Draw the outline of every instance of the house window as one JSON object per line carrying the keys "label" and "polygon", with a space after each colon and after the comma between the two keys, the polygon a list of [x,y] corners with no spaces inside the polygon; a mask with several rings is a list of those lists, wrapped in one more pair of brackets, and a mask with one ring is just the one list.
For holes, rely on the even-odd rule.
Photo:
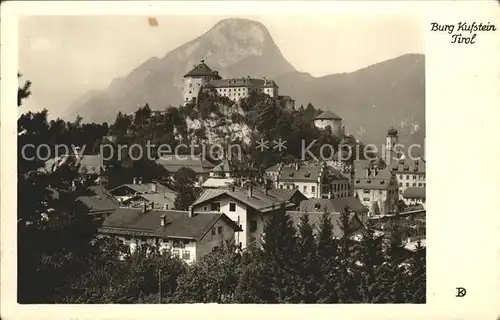
{"label": "house window", "polygon": [[204,211],[207,211],[208,207],[206,206],[204,206]]}
{"label": "house window", "polygon": [[222,234],[222,226],[219,226],[218,229],[218,234]]}
{"label": "house window", "polygon": [[409,187],[409,183],[406,183],[406,187]]}
{"label": "house window", "polygon": [[379,194],[381,195],[383,193],[382,190],[379,190]]}
{"label": "house window", "polygon": [[307,186],[303,186],[303,192],[306,193],[307,191]]}
{"label": "house window", "polygon": [[426,187],[426,183],[423,183],[423,187]]}
{"label": "house window", "polygon": [[403,185],[402,181],[401,183],[400,181],[399,186],[402,187]]}
{"label": "house window", "polygon": [[409,179],[409,175],[406,175],[406,179],[408,180]]}
{"label": "house window", "polygon": [[364,193],[367,194],[371,193],[370,192],[370,190],[368,189],[364,189]]}
{"label": "house window", "polygon": [[251,221],[250,224],[250,232],[255,232],[257,229],[257,221]]}
{"label": "house window", "polygon": [[314,193],[315,193],[316,189],[315,191],[315,186],[311,186],[311,192]]}
{"label": "house window", "polygon": [[421,187],[422,187],[422,183],[419,183],[418,186]]}
{"label": "house window", "polygon": [[173,251],[173,256],[175,257],[179,257],[180,255],[180,251],[176,249],[174,250]]}
{"label": "house window", "polygon": [[234,212],[236,211],[236,203],[230,203],[229,206],[229,211]]}
{"label": "house window", "polygon": [[370,198],[369,197],[365,197],[364,196],[363,201],[370,201]]}
{"label": "house window", "polygon": [[402,180],[403,179],[403,175],[401,175],[398,177]]}
{"label": "house window", "polygon": [[216,235],[216,231],[215,228],[212,228],[211,232],[212,236],[215,235]]}
{"label": "house window", "polygon": [[182,253],[182,259],[185,260],[190,260],[190,251],[186,250],[183,250]]}
{"label": "house window", "polygon": [[212,203],[211,204],[211,211],[214,211],[219,212],[220,210],[220,202],[214,202]]}
{"label": "house window", "polygon": [[283,185],[280,185],[280,189],[283,189]]}
{"label": "house window", "polygon": [[416,183],[413,183],[412,186],[415,187],[416,187]]}
{"label": "house window", "polygon": [[416,178],[417,180],[416,175],[413,175],[413,179],[416,180]]}
{"label": "house window", "polygon": [[128,241],[132,240],[131,239],[131,237],[129,236],[125,236],[124,239]]}
{"label": "house window", "polygon": [[403,191],[401,190],[399,190],[399,194],[402,194]]}

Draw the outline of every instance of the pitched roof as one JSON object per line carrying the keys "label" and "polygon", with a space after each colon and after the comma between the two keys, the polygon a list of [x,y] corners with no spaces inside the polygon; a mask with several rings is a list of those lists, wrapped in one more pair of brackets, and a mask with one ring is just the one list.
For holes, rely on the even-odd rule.
{"label": "pitched roof", "polygon": [[322,112],[322,113],[314,118],[317,120],[339,120],[343,119],[341,118],[329,110]]}
{"label": "pitched roof", "polygon": [[384,190],[389,189],[391,180],[394,176],[390,170],[386,169],[376,170],[368,169],[368,178],[366,175],[366,169],[356,168],[355,171],[355,175],[354,188],[359,189],[371,189]]}
{"label": "pitched roof", "polygon": [[[187,211],[169,210],[170,211],[151,210],[144,213],[139,209],[127,208],[120,208],[106,218],[98,232],[104,233],[138,235],[145,236],[171,238],[185,238],[197,240],[201,239],[208,230],[220,219],[224,219],[236,232],[240,228],[223,213],[196,213],[190,218]],[[160,226],[162,216],[165,216],[167,223],[165,227]]]}
{"label": "pitched roof", "polygon": [[406,158],[407,159],[402,159],[392,162],[388,167],[396,173],[410,174],[417,173],[421,174],[426,172],[426,164],[425,160],[421,159],[414,160]]}
{"label": "pitched roof", "polygon": [[321,172],[323,167],[319,164],[311,165],[302,165],[297,168],[292,164],[290,165],[283,165],[279,176],[279,180],[284,182],[289,181],[313,182],[318,181]]}
{"label": "pitched roof", "polygon": [[[329,213],[330,219],[332,223],[333,227],[333,233],[334,237],[339,238],[343,237],[343,232],[341,226],[341,213]],[[350,214],[350,220],[351,218],[350,226],[351,232],[356,233],[362,230],[364,226],[357,216],[354,214]],[[307,212],[309,216],[309,222],[314,228],[317,232],[323,212]],[[299,226],[301,216],[306,212],[304,211],[287,211],[287,214],[291,219],[295,227]]]}
{"label": "pitched roof", "polygon": [[300,203],[300,210],[310,212],[324,212],[325,210],[328,212],[336,212],[340,213],[347,207],[354,212],[365,212],[369,210],[360,202],[360,200],[353,197],[348,197],[346,198],[327,199],[319,198],[313,198],[305,200]]}
{"label": "pitched roof", "polygon": [[78,197],[78,201],[82,203],[89,209],[90,213],[103,212],[107,212],[115,210],[119,207],[119,203],[110,193],[107,189],[102,186],[98,185],[99,186],[92,186],[87,189],[85,195]]}
{"label": "pitched roof", "polygon": [[225,159],[217,165],[212,169],[212,172],[221,172],[228,173],[242,171],[258,171],[258,170],[238,161],[226,159]]}
{"label": "pitched roof", "polygon": [[193,208],[208,201],[214,200],[223,196],[228,196],[256,210],[263,212],[271,211],[280,207],[284,202],[286,207],[295,205],[284,200],[286,197],[284,194],[272,193],[265,194],[265,191],[258,189],[252,190],[252,196],[250,197],[250,190],[234,190],[236,191],[219,189],[206,189],[193,204]]}
{"label": "pitched roof", "polygon": [[247,87],[251,88],[260,87],[273,87],[277,88],[278,87],[274,81],[270,80],[263,79],[259,79],[247,77],[247,78],[223,79],[212,80],[207,86],[216,88],[237,87]]}
{"label": "pitched roof", "polygon": [[216,166],[207,160],[203,159],[202,157],[191,155],[164,155],[156,160],[156,163],[162,165],[167,171],[171,172],[175,172],[182,168],[190,168],[198,174],[207,173]]}
{"label": "pitched roof", "polygon": [[234,183],[235,179],[231,178],[209,178],[203,182],[202,187],[205,188],[215,188],[230,187],[230,184]]}
{"label": "pitched roof", "polygon": [[424,187],[409,187],[405,189],[403,193],[403,197],[408,198],[418,198],[425,199],[426,197],[426,188]]}
{"label": "pitched roof", "polygon": [[[94,174],[99,175],[103,166],[103,159],[98,155],[82,155],[78,160],[74,162],[74,166],[80,166],[79,171],[81,173]],[[69,162],[70,158],[75,158],[72,156],[68,155],[64,155],[57,158],[48,159],[45,163],[43,168],[45,171],[52,172],[62,165]]]}
{"label": "pitched roof", "polygon": [[176,193],[157,193],[153,194],[140,194],[135,196],[128,199],[127,198],[127,202],[130,201],[136,200],[143,199],[149,202],[156,203],[158,203],[175,202],[175,198],[176,198],[178,194]]}
{"label": "pitched roof", "polygon": [[[122,188],[127,188],[132,190],[137,193],[144,194],[168,194],[175,195],[179,194],[175,191],[159,183],[139,183],[141,184],[135,183],[137,184],[126,184],[116,187],[109,191],[113,194],[118,190]],[[156,185],[156,191],[153,191],[153,186]]]}
{"label": "pitched roof", "polygon": [[183,76],[185,77],[207,76],[212,76],[220,78],[218,75],[218,73],[209,68],[205,63],[203,59],[198,65],[194,66],[194,68],[186,74]]}

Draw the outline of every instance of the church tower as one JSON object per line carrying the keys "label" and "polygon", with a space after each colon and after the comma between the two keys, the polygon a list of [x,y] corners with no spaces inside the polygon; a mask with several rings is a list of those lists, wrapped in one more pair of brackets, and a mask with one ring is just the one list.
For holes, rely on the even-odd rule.
{"label": "church tower", "polygon": [[395,145],[397,144],[398,140],[398,131],[394,128],[390,128],[387,133],[385,149],[384,160],[387,166],[389,166],[392,160],[394,160],[395,156],[396,156],[395,149]]}
{"label": "church tower", "polygon": [[204,60],[201,60],[199,64],[194,66],[194,67],[191,71],[184,75],[184,88],[183,101],[184,105],[191,101],[193,98],[196,100],[198,96],[199,92],[202,87],[206,85],[213,80],[221,79],[217,71],[213,71],[206,65]]}

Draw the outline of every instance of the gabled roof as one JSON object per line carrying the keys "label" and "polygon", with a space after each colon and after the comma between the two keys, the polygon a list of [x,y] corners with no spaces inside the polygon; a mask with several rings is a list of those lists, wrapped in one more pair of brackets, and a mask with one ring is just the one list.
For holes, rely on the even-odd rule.
{"label": "gabled roof", "polygon": [[258,170],[247,165],[241,162],[233,160],[232,160],[225,159],[212,169],[212,172],[216,172],[220,173],[221,172],[226,173],[239,172],[258,171]]}
{"label": "gabled roof", "polygon": [[65,155],[57,158],[52,158],[47,160],[44,165],[44,170],[48,172],[54,172],[57,168],[66,163],[72,163],[76,166],[80,166],[78,171],[81,173],[94,174],[99,175],[103,166],[103,159],[98,155],[82,155],[80,158],[73,162],[69,159],[76,159],[71,155]]}
{"label": "gabled roof", "polygon": [[369,177],[366,176],[366,169],[358,168],[355,169],[355,173],[354,188],[359,189],[371,189],[384,190],[389,189],[391,181],[394,176],[392,172],[388,168],[379,170],[368,169]]}
{"label": "gabled roof", "polygon": [[167,171],[171,172],[175,172],[182,168],[189,168],[198,174],[207,173],[216,166],[207,160],[203,159],[202,157],[191,155],[164,155],[156,160],[156,163],[162,165]]}
{"label": "gabled roof", "polygon": [[107,212],[115,210],[119,207],[119,202],[111,195],[107,189],[102,186],[98,185],[99,186],[93,186],[88,188],[85,195],[78,197],[78,201],[84,204],[88,208],[90,213]]}
{"label": "gabled roof", "polygon": [[147,202],[158,203],[175,202],[175,200],[178,194],[176,193],[156,193],[152,194],[139,194],[135,196],[128,199],[127,202],[130,201],[143,199],[147,201]]}
{"label": "gabled roof", "polygon": [[405,158],[407,159],[393,160],[388,167],[394,172],[398,174],[421,174],[426,172],[426,164],[425,160],[421,159],[411,160],[413,159]]}
{"label": "gabled roof", "polygon": [[[169,210],[170,211],[151,210],[144,213],[139,209],[127,208],[120,208],[103,221],[103,226],[99,229],[99,233],[112,234],[137,235],[144,236],[168,238],[183,238],[187,239],[200,240],[213,225],[220,219],[224,219],[228,225],[236,231],[240,230],[238,225],[223,213],[196,213],[190,218],[187,211]],[[162,216],[165,216],[167,224],[164,228],[160,225]]]}
{"label": "gabled roof", "polygon": [[[144,194],[148,193],[149,194],[162,194],[166,193],[174,195],[175,195],[179,194],[177,192],[159,183],[139,183],[141,184],[135,183],[137,184],[125,184],[114,188],[109,192],[116,195],[116,191],[123,188],[127,188],[137,193]],[[156,192],[153,191],[153,185],[156,184]]]}
{"label": "gabled roof", "polygon": [[315,120],[339,120],[343,119],[341,118],[332,112],[328,110],[326,111],[325,111],[319,115],[315,117]]}
{"label": "gabled roof", "polygon": [[320,176],[321,171],[323,167],[319,164],[311,165],[304,165],[298,166],[298,170],[293,163],[290,165],[283,165],[279,177],[279,181],[288,182],[298,181],[303,182],[313,182],[317,181]]}
{"label": "gabled roof", "polygon": [[255,189],[252,192],[252,196],[250,197],[250,190],[234,190],[236,191],[219,189],[206,189],[193,204],[193,207],[199,206],[206,202],[211,201],[224,196],[230,197],[252,208],[261,212],[265,212],[272,211],[279,208],[284,203],[286,208],[295,205],[284,200],[285,196],[283,194],[279,195],[277,193],[273,194],[268,192],[267,196],[263,190]]}
{"label": "gabled roof", "polygon": [[335,212],[340,213],[347,207],[354,212],[359,213],[369,211],[360,201],[360,200],[353,197],[348,197],[346,198],[325,199],[321,198],[313,198],[305,200],[300,203],[300,210],[310,212],[324,212],[325,210],[328,212]]}
{"label": "gabled roof", "polygon": [[220,78],[220,76],[218,76],[218,73],[209,68],[202,59],[201,61],[198,65],[194,66],[194,68],[186,74],[183,76],[186,77],[209,76]]}
{"label": "gabled roof", "polygon": [[[343,237],[343,232],[341,226],[341,213],[328,213],[333,226],[333,233],[334,237],[339,238]],[[361,232],[364,227],[363,224],[355,214],[350,214],[350,231],[354,234]],[[309,222],[313,227],[314,230],[317,231],[320,223],[323,212],[307,212],[309,216]],[[287,214],[291,219],[295,227],[299,226],[301,216],[306,212],[304,211],[287,211]]]}
{"label": "gabled roof", "polygon": [[403,193],[403,197],[408,198],[416,198],[425,199],[426,197],[426,188],[424,187],[409,187],[405,189]]}

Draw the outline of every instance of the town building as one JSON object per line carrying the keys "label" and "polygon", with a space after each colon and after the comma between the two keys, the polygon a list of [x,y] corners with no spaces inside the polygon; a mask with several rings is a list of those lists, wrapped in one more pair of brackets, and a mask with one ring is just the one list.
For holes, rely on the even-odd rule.
{"label": "town building", "polygon": [[209,178],[203,182],[202,187],[205,188],[228,188],[233,185],[237,185],[241,186],[244,181],[253,181],[257,176],[258,170],[233,159],[225,159],[212,169],[209,174]]}
{"label": "town building", "polygon": [[318,198],[314,198],[302,201],[299,206],[300,210],[305,212],[312,213],[322,213],[324,212],[340,214],[345,210],[348,209],[349,212],[356,214],[360,220],[364,225],[368,220],[368,210],[359,199],[352,197],[346,198],[328,199]]}
{"label": "town building", "polygon": [[120,205],[118,200],[102,185],[94,185],[96,186],[91,186],[86,189],[81,196],[76,199],[85,206],[88,212],[88,214],[105,218],[110,214],[117,210]]}
{"label": "town building", "polygon": [[403,195],[403,199],[406,205],[411,206],[421,205],[424,209],[425,208],[426,198],[426,188],[424,187],[409,187],[404,190]]}
{"label": "town building", "polygon": [[77,146],[75,149],[75,155],[65,155],[55,158],[48,159],[40,170],[41,171],[50,172],[54,172],[64,165],[71,165],[78,169],[78,173],[86,180],[93,183],[107,185],[109,171],[102,158],[99,154],[94,154],[78,155],[79,150]]}
{"label": "town building", "polygon": [[188,263],[193,263],[219,246],[222,240],[234,239],[235,232],[239,232],[238,226],[223,213],[206,213],[200,214],[191,210],[187,211],[161,210],[151,210],[145,206],[141,209],[133,208],[119,208],[105,219],[102,226],[98,231],[100,236],[116,237],[125,243],[133,251],[143,244],[159,246],[160,250],[169,252]]}
{"label": "town building", "polygon": [[157,182],[145,183],[142,182],[142,178],[134,178],[133,183],[131,184],[125,184],[110,190],[110,193],[117,199],[121,206],[136,207],[141,207],[145,202],[154,208],[173,209],[176,197],[178,196],[178,193]]}
{"label": "town building", "polygon": [[317,128],[324,129],[329,126],[330,127],[333,134],[343,134],[344,132],[344,128],[342,125],[342,118],[341,118],[332,112],[328,110],[323,112],[319,115],[314,118],[314,124]]}
{"label": "town building", "polygon": [[226,97],[235,102],[248,97],[253,92],[266,94],[278,101],[282,106],[293,109],[295,105],[295,101],[289,96],[279,96],[279,86],[273,81],[266,78],[261,79],[248,77],[222,79],[218,72],[212,70],[202,59],[201,62],[193,67],[193,69],[184,75],[184,104],[197,100],[200,90],[211,89],[216,91],[219,96]]}
{"label": "town building", "polygon": [[267,177],[271,180],[275,188],[282,189],[299,189],[307,198],[338,198],[349,197],[351,195],[349,184],[349,179],[339,171],[323,163],[303,164],[302,165],[297,162],[292,164],[278,164],[267,169],[266,172]]}
{"label": "town building", "polygon": [[369,215],[387,214],[394,211],[396,209],[399,196],[398,185],[396,177],[392,171],[387,169],[380,169],[369,166],[365,167],[355,167],[354,188],[355,195],[369,210]]}
{"label": "town building", "polygon": [[268,218],[281,210],[296,209],[299,203],[307,198],[301,192],[295,189],[290,190],[270,189],[254,189],[251,185],[246,189],[237,188],[231,189],[206,189],[192,205],[195,211],[202,213],[221,212],[225,214],[239,225],[242,231],[236,234],[236,242],[243,248],[255,243],[259,240],[263,232],[264,226]]}
{"label": "town building", "polygon": [[195,185],[199,186],[209,177],[210,171],[217,166],[200,155],[161,155],[155,162],[160,165],[171,175],[175,174],[179,169],[184,168],[189,168],[193,170],[196,174],[196,178]]}
{"label": "town building", "polygon": [[387,167],[396,175],[399,185],[400,199],[402,199],[405,191],[408,188],[426,188],[426,164],[425,160],[421,158],[413,160],[407,158],[403,159],[396,160]]}

